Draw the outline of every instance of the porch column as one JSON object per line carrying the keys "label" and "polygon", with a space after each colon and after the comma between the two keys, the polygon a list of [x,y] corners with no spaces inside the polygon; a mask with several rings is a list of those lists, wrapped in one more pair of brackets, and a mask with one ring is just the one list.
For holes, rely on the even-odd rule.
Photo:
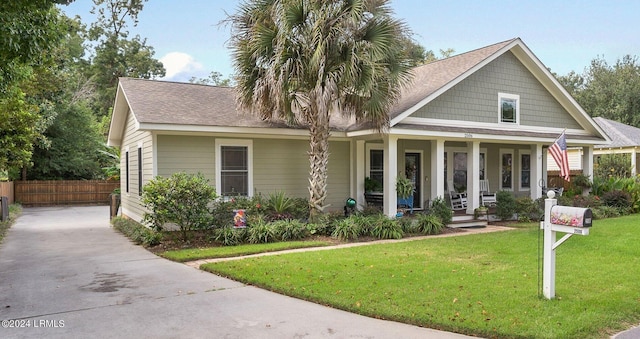
{"label": "porch column", "polygon": [[444,175],[444,139],[431,140],[431,168],[430,178],[431,188],[431,195],[430,200],[432,201],[437,197],[444,198],[445,190],[444,188],[446,179]]}
{"label": "porch column", "polygon": [[383,211],[385,215],[392,217],[396,215],[397,211],[397,204],[396,181],[398,173],[398,156],[397,145],[398,137],[393,135],[385,135],[384,140],[384,181],[383,185],[384,197]]}
{"label": "porch column", "polygon": [[479,158],[480,150],[480,141],[474,141],[470,142],[467,142],[467,207],[466,214],[473,214],[475,209],[480,206],[479,189],[479,179],[480,175],[479,168],[480,156]]}
{"label": "porch column", "polygon": [[[593,151],[594,149],[592,145],[588,146],[584,146],[583,149],[582,166],[583,170],[583,174],[593,181],[593,160],[594,162],[593,155]],[[588,195],[591,189],[589,188],[583,190],[582,195]]]}
{"label": "porch column", "polygon": [[[531,199],[535,200],[542,197],[542,183],[546,181],[543,180],[543,166],[544,161],[543,157],[542,144],[534,144],[531,145],[530,184],[530,195]],[[546,175],[546,170],[544,172]]]}
{"label": "porch column", "polygon": [[364,196],[365,188],[364,190],[365,172],[365,140],[357,140],[355,143],[355,182],[352,186],[352,195],[356,200],[358,205],[358,209],[367,205]]}

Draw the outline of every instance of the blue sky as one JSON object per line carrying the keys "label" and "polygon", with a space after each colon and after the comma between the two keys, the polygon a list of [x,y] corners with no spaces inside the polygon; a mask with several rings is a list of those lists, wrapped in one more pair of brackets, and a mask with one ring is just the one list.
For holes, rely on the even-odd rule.
{"label": "blue sky", "polygon": [[[457,54],[516,37],[520,37],[539,59],[554,72],[563,75],[571,71],[582,72],[595,57],[604,57],[610,64],[628,54],[640,56],[640,1],[628,0],[589,1],[567,0],[548,1],[466,0],[432,1],[396,0],[390,2],[397,18],[403,19],[415,33],[415,40],[428,50],[433,50],[438,56],[440,49],[453,48]],[[229,37],[229,28],[217,24],[229,14],[234,13],[241,1],[229,0],[149,0],[139,17],[139,26],[128,29],[132,35],[139,34],[155,49],[155,57],[163,61],[167,70],[166,80],[186,81],[192,76],[205,77],[212,71],[218,71],[228,78],[233,72],[229,50],[225,44]],[[92,6],[92,0],[77,0],[70,5],[61,7],[68,16],[79,15],[87,25],[95,19],[89,12]]]}

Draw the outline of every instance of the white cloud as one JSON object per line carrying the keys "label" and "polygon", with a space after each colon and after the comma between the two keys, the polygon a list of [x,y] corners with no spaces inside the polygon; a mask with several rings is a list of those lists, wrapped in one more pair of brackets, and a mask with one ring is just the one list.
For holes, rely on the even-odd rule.
{"label": "white cloud", "polygon": [[203,74],[207,75],[203,65],[196,61],[191,55],[180,52],[170,52],[158,60],[164,64],[166,70],[166,74],[163,80],[180,81],[187,81],[192,77],[203,77]]}

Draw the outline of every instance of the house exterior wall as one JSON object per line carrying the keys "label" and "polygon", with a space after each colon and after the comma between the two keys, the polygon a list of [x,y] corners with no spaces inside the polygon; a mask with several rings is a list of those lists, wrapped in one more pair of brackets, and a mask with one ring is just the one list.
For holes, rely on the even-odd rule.
{"label": "house exterior wall", "polygon": [[[145,211],[140,202],[140,195],[138,175],[139,162],[138,159],[138,146],[142,145],[142,160],[143,180],[142,185],[152,179],[153,175],[153,145],[151,133],[146,131],[135,131],[135,121],[132,114],[128,111],[127,116],[127,121],[123,135],[120,158],[121,178],[121,202],[122,214],[137,221],[141,221]],[[126,158],[127,149],[129,156],[129,176],[126,175]],[[127,193],[127,179],[129,189]]]}
{"label": "house exterior wall", "polygon": [[[309,164],[307,152],[308,152],[308,140],[255,138],[252,141],[253,153],[253,178],[254,194],[267,195],[276,191],[285,191],[289,196],[296,197],[308,198],[308,184]],[[157,157],[158,175],[166,177],[176,172],[183,171],[194,174],[200,172],[215,186],[216,174],[216,151],[215,142],[217,137],[226,140],[232,139],[228,135],[217,136],[157,135]],[[348,141],[331,141],[328,174],[328,196],[325,203],[331,205],[330,209],[341,209],[344,204],[345,199],[349,197],[350,150]]]}
{"label": "house exterior wall", "polygon": [[499,115],[498,93],[505,93],[519,95],[520,99],[520,126],[558,127],[582,129],[579,125],[540,83],[531,73],[511,52],[507,52],[473,74],[414,113],[411,117],[451,120],[453,116],[456,120],[486,123],[498,123]]}

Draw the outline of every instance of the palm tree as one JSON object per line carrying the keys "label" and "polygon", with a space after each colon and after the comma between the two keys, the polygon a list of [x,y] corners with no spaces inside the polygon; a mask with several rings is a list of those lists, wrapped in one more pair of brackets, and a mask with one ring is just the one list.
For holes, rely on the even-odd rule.
{"label": "palm tree", "polygon": [[330,120],[332,115],[339,114],[348,117],[355,117],[356,121],[369,124],[383,133],[388,126],[390,108],[399,98],[401,87],[408,83],[410,64],[403,50],[403,41],[410,33],[401,21],[394,19],[387,0],[254,0],[243,3],[236,14],[231,16],[232,36],[230,43],[236,73],[235,78],[239,106],[268,121],[281,120],[292,126],[303,126],[308,128],[310,136],[309,160],[310,164],[309,186],[311,214],[312,219],[324,209],[327,184],[327,169],[329,154]]}

